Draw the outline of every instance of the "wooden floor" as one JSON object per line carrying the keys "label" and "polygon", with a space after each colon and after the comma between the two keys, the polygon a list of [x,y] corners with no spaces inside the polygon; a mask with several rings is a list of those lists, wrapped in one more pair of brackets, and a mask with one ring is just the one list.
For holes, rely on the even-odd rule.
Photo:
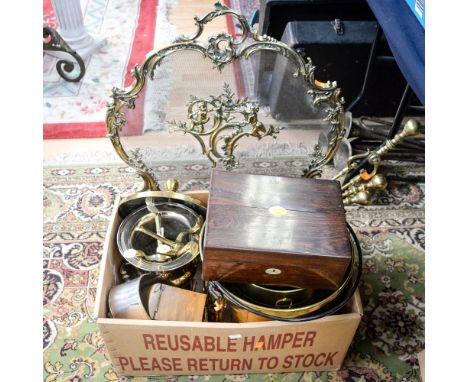
{"label": "wooden floor", "polygon": [[[169,20],[177,29],[177,34],[188,35],[192,35],[197,29],[194,20],[194,16],[202,17],[203,16],[214,9],[215,0],[178,0],[177,5],[169,13]],[[207,24],[204,30],[204,35],[213,35],[226,30],[226,25],[225,18],[220,17]]]}

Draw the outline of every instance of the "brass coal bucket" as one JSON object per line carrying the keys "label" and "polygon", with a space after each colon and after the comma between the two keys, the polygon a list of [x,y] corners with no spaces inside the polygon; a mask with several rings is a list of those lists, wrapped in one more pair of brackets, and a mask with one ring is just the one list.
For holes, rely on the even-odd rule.
{"label": "brass coal bucket", "polygon": [[[266,286],[231,284],[214,281],[207,282],[211,300],[211,304],[209,308],[213,320],[223,320],[225,315],[230,315],[233,322],[251,322],[272,320],[289,321],[306,321],[315,319],[335,313],[344,307],[352,297],[358,285],[360,279],[362,266],[362,255],[359,243],[354,232],[348,224],[349,236],[352,253],[352,260],[343,282],[337,289],[327,291],[298,288],[293,288]],[[203,238],[204,232],[201,232],[201,256],[203,260]]]}

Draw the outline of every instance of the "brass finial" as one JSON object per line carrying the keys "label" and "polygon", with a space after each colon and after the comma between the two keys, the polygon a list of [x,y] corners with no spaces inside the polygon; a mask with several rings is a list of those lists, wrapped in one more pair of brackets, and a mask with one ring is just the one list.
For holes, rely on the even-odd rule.
{"label": "brass finial", "polygon": [[346,189],[342,194],[342,198],[347,198],[349,203],[350,198],[362,191],[367,191],[376,189],[377,190],[384,190],[387,186],[387,181],[384,175],[380,174],[376,174],[368,181],[364,183],[362,182],[357,182]]}
{"label": "brass finial", "polygon": [[346,204],[357,203],[355,204],[367,205],[369,204],[371,200],[371,196],[369,192],[365,190],[363,190],[349,197],[343,199],[343,203]]}
{"label": "brass finial", "polygon": [[396,147],[401,141],[408,137],[418,135],[419,133],[419,125],[417,121],[413,119],[409,119],[405,124],[403,129],[400,133],[396,134],[394,138],[390,139],[385,142],[384,146],[375,151],[375,154],[382,156],[392,149]]}
{"label": "brass finial", "polygon": [[376,174],[367,184],[367,188],[370,189],[375,189],[382,190],[386,188],[388,183],[384,175],[382,174]]}
{"label": "brass finial", "polygon": [[171,178],[166,181],[165,186],[167,191],[177,192],[177,191],[179,187],[179,182],[175,179]]}
{"label": "brass finial", "polygon": [[419,126],[418,122],[414,119],[409,119],[405,124],[402,132],[405,137],[415,136],[419,134],[420,132]]}

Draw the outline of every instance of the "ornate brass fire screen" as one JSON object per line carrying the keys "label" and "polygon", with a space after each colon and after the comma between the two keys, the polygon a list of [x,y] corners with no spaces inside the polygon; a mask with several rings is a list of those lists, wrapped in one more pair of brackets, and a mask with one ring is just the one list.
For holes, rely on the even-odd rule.
{"label": "ornate brass fire screen", "polygon": [[[321,149],[316,144],[304,176],[311,177],[320,176],[322,167],[332,159],[344,134],[344,121],[343,100],[336,82],[320,82],[314,78],[314,67],[310,58],[305,59],[285,44],[270,37],[258,35],[251,27],[245,17],[222,4],[216,2],[215,9],[201,18],[195,17],[196,32],[191,36],[180,35],[169,45],[161,49],[150,52],[142,65],[136,65],[132,72],[134,80],[130,86],[124,89],[113,88],[112,101],[108,107],[106,119],[108,135],[120,157],[144,179],[144,190],[159,190],[159,182],[153,171],[144,160],[139,150],[126,150],[122,144],[120,132],[127,122],[125,111],[136,108],[136,101],[145,84],[155,78],[155,70],[176,53],[183,51],[199,52],[205,59],[210,60],[214,68],[221,72],[228,65],[240,60],[246,60],[258,52],[267,52],[286,60],[295,80],[302,81],[304,93],[295,95],[309,97],[311,107],[320,107],[322,111],[321,120],[328,126],[330,139],[326,150]],[[244,137],[253,137],[260,139],[267,136],[276,137],[281,129],[277,126],[268,126],[267,122],[259,119],[258,111],[261,106],[256,102],[245,97],[237,97],[227,83],[220,94],[204,97],[194,94],[187,100],[188,104],[187,120],[167,120],[166,124],[173,132],[180,131],[192,135],[199,141],[203,152],[210,160],[213,166],[219,164],[228,169],[236,167],[239,163],[234,153],[240,139]],[[221,16],[232,16],[241,28],[240,33],[231,34],[226,32],[221,32],[209,37],[206,42],[199,41],[207,24]]]}

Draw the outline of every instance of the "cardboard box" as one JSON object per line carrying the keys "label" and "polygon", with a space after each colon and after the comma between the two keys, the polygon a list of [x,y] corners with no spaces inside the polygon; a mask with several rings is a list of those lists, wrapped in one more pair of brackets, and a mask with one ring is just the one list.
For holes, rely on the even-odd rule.
{"label": "cardboard box", "polygon": [[[122,260],[115,241],[115,237],[120,219],[117,213],[118,199],[107,232],[100,272],[95,311],[97,323],[116,371],[121,375],[132,376],[267,373],[305,371],[322,371],[339,369],[361,319],[362,307],[358,291],[354,295],[343,314],[338,314],[307,322],[293,323],[274,321],[251,323],[182,322],[118,319],[107,318],[107,298],[110,288],[115,285],[118,275],[118,268]],[[205,203],[208,195],[206,191],[187,193]]]}
{"label": "cardboard box", "polygon": [[423,350],[419,353],[418,354],[418,358],[420,370],[420,373],[422,382],[426,381],[425,380],[425,350]]}

